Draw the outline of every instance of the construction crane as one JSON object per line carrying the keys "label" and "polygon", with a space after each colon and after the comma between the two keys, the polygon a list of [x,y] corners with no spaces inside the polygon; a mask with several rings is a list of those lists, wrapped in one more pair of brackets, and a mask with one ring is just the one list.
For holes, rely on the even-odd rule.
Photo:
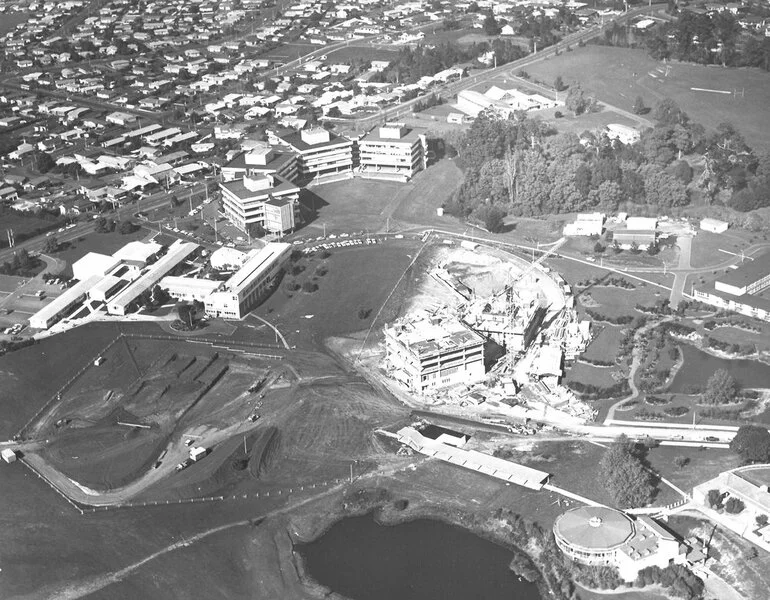
{"label": "construction crane", "polygon": [[515,294],[514,285],[530,274],[535,269],[545,260],[552,255],[567,241],[567,237],[563,237],[558,240],[545,252],[537,259],[530,264],[527,268],[523,270],[509,281],[505,288],[494,297],[496,298],[504,294],[512,295]]}

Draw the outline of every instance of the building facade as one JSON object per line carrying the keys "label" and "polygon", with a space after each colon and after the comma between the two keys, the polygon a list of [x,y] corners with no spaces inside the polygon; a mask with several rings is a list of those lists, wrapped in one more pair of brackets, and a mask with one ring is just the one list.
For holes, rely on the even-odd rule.
{"label": "building facade", "polygon": [[297,155],[292,152],[283,152],[266,145],[257,147],[247,152],[243,152],[221,167],[222,178],[225,182],[242,178],[246,176],[255,177],[262,175],[277,175],[289,182],[294,182],[297,177]]}
{"label": "building facade", "polygon": [[211,293],[204,299],[206,314],[212,317],[219,317],[231,319],[242,319],[272,290],[279,278],[283,268],[291,253],[291,244],[281,243],[269,243],[264,248],[252,251],[247,259],[236,273],[231,276],[218,290]]}
{"label": "building facade", "polygon": [[359,173],[364,178],[383,179],[405,182],[412,178],[419,171],[427,168],[427,140],[426,135],[423,131],[415,129],[408,129],[403,123],[389,123],[368,133],[358,141]]}
{"label": "building facade", "polygon": [[485,374],[484,359],[484,338],[454,318],[430,316],[407,320],[399,320],[393,326],[385,328],[386,365],[390,375],[415,393],[422,394],[453,385],[473,383],[483,379]]}
{"label": "building facade", "polygon": [[228,220],[244,232],[252,225],[258,225],[271,233],[280,234],[293,230],[299,215],[299,198],[300,188],[279,176],[270,174],[252,176],[247,175],[242,178],[219,183],[222,199],[222,209]]}
{"label": "building facade", "polygon": [[621,578],[627,581],[634,581],[642,569],[652,566],[665,568],[671,564],[683,564],[686,560],[687,548],[678,541],[675,536],[662,527],[650,517],[642,515],[635,518],[621,511],[602,506],[585,506],[571,509],[558,517],[553,527],[556,543],[564,554],[579,563],[591,566],[608,566],[617,568]]}
{"label": "building facade", "polygon": [[297,155],[297,165],[298,177],[304,180],[321,180],[335,178],[352,177],[353,169],[353,141],[330,132],[322,128],[315,128],[277,136],[279,141]]}

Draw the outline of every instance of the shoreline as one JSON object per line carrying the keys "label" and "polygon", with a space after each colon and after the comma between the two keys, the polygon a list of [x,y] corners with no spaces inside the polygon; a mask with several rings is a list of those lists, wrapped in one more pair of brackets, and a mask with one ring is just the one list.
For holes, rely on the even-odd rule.
{"label": "shoreline", "polygon": [[[511,567],[522,556],[538,571],[538,579],[530,582],[537,587],[541,600],[548,598],[560,598],[545,579],[543,565],[529,552],[507,539],[502,529],[492,530],[492,518],[434,504],[409,506],[401,511],[393,505],[393,501],[384,503],[346,510],[344,502],[326,515],[322,522],[304,527],[289,527],[287,531],[292,545],[290,562],[296,573],[300,584],[306,592],[317,598],[331,598],[338,600],[347,598],[314,579],[307,569],[300,547],[318,540],[338,523],[348,518],[371,516],[377,525],[386,527],[397,526],[420,520],[430,520],[461,529],[502,548],[511,553],[511,562],[509,568],[513,574],[527,581],[523,576]],[[572,585],[577,585],[571,577]]]}

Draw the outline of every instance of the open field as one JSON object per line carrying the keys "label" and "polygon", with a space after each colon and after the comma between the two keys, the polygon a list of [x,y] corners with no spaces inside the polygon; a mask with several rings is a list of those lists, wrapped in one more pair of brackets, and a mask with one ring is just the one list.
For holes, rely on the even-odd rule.
{"label": "open field", "polygon": [[578,381],[585,384],[590,384],[601,387],[610,387],[618,382],[611,376],[618,369],[610,367],[598,367],[583,363],[578,362],[567,371],[566,381]]}
{"label": "open field", "polygon": [[326,233],[358,231],[384,231],[389,226],[391,231],[398,229],[400,223],[433,226],[451,225],[457,222],[451,217],[436,217],[436,208],[442,205],[462,182],[463,174],[451,160],[442,160],[416,176],[406,184],[382,181],[355,179],[315,186],[303,194],[302,202],[316,217],[299,233],[311,235],[316,232],[321,233],[326,222]]}
{"label": "open field", "polygon": [[50,338],[43,342],[0,357],[0,372],[2,372],[3,384],[0,389],[0,439],[8,439],[22,427],[76,371],[87,363],[99,349],[107,345],[118,333],[118,326],[111,324],[96,324],[85,326]]}
{"label": "open field", "polygon": [[724,233],[720,234],[700,230],[692,240],[691,265],[695,268],[709,267],[721,264],[735,258],[731,253],[738,254],[745,249],[756,239],[756,235],[741,229],[731,229]]}
{"label": "open field", "polygon": [[[278,289],[255,312],[275,324],[292,345],[317,347],[329,336],[342,335],[365,329],[372,325],[372,321],[419,249],[419,245],[414,242],[395,240],[386,243],[363,247],[333,249],[331,255],[324,259],[319,255],[301,259],[297,264],[305,270],[295,276],[287,273]],[[392,319],[398,309],[398,298],[404,296],[412,277],[405,277],[390,303],[391,310],[385,311],[380,317],[377,327]],[[300,286],[309,282],[318,285],[318,291],[308,293],[302,290],[288,291],[287,286],[292,282]],[[364,318],[359,317],[359,310],[370,311]],[[325,268],[326,274],[320,275]]]}
{"label": "open field", "polygon": [[95,252],[110,255],[129,242],[146,238],[150,232],[144,228],[140,228],[132,234],[121,234],[117,232],[105,233],[98,233],[94,232],[68,243],[65,249],[55,254],[56,258],[67,261],[70,265],[78,260],[90,252]]}
{"label": "open field", "polygon": [[617,350],[621,340],[624,335],[622,326],[618,326],[607,324],[596,324],[592,326],[595,332],[597,328],[601,328],[600,332],[594,336],[583,355],[589,359],[605,361],[614,361],[617,356]]}
{"label": "open field", "polygon": [[667,600],[668,596],[664,594],[657,594],[648,590],[640,591],[636,590],[624,591],[620,591],[614,593],[603,590],[600,592],[594,592],[579,588],[578,593],[580,600]]}
{"label": "open field", "polygon": [[[17,242],[21,241],[32,234],[45,232],[62,226],[64,219],[45,219],[29,214],[20,214],[9,211],[3,211],[0,215],[0,222],[2,222],[3,234],[0,238],[0,247],[8,247],[8,239],[5,230],[13,230]],[[7,17],[3,16],[0,20],[1,21]]]}
{"label": "open field", "polygon": [[327,56],[327,64],[341,63],[344,64],[354,59],[359,59],[371,61],[376,60],[382,60],[391,61],[397,59],[399,50],[398,46],[388,45],[380,45],[361,44],[357,45],[350,45],[344,48],[330,52]]}
{"label": "open field", "polygon": [[[641,95],[646,105],[653,108],[662,98],[671,97],[693,119],[708,128],[724,121],[731,121],[751,145],[759,149],[770,149],[770,122],[766,100],[770,92],[770,77],[757,69],[728,69],[670,62],[667,77],[666,66],[650,58],[644,50],[639,50],[588,45],[532,65],[526,69],[532,77],[550,86],[560,74],[567,85],[579,82],[587,92],[595,94],[598,99],[631,112],[636,97]],[[691,90],[692,87],[730,91],[745,90],[745,96],[734,99],[732,94],[711,93]]]}

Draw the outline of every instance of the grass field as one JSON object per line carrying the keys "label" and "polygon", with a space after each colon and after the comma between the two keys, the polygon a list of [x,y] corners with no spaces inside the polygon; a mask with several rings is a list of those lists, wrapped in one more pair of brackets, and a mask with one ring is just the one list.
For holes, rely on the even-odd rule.
{"label": "grass field", "polygon": [[74,241],[68,243],[65,249],[53,255],[57,258],[67,261],[70,265],[78,260],[90,252],[93,252],[110,255],[129,242],[146,238],[150,232],[144,228],[140,228],[133,233],[124,235],[116,232],[108,233],[91,233],[85,236],[81,236]]}
{"label": "grass field", "polygon": [[[585,90],[596,95],[598,99],[631,112],[636,96],[641,95],[647,106],[654,107],[662,98],[671,97],[694,120],[711,129],[724,120],[732,122],[752,146],[758,149],[770,149],[770,122],[766,100],[770,92],[770,79],[767,74],[755,69],[728,69],[676,63],[669,64],[668,77],[664,65],[650,58],[645,51],[589,45],[538,63],[527,68],[531,77],[551,86],[557,76],[561,75],[567,85],[579,82]],[[693,91],[694,87],[732,92],[727,94]],[[732,91],[745,89],[745,96],[733,99]]]}
{"label": "grass field", "polygon": [[327,56],[327,63],[331,64],[338,63],[344,64],[354,59],[361,59],[370,61],[377,60],[384,60],[391,61],[397,59],[398,55],[398,47],[377,45],[377,46],[362,44],[360,45],[353,45],[330,52]]}
{"label": "grass field", "polygon": [[8,211],[3,211],[0,215],[0,222],[2,222],[3,231],[3,235],[0,239],[0,247],[7,247],[8,243],[7,237],[5,233],[6,230],[13,230],[18,242],[28,235],[36,231],[48,231],[62,226],[64,219],[45,219],[29,214],[20,214]]}
{"label": "grass field", "polygon": [[[602,387],[610,387],[616,383],[611,374],[618,369],[612,368],[598,367],[583,363],[578,362],[568,370],[566,380],[569,381],[578,381],[585,384],[590,384]],[[610,347],[610,352],[613,350]]]}
{"label": "grass field", "polygon": [[[292,345],[296,344],[302,347],[319,347],[328,336],[343,335],[368,328],[379,310],[410,263],[418,247],[414,242],[396,241],[373,246],[333,250],[329,258],[323,259],[318,256],[303,259],[297,264],[305,270],[297,276],[286,275],[280,287],[256,312],[276,325]],[[316,283],[318,290],[310,294],[301,290],[289,292],[286,286],[292,281],[301,286],[307,282]],[[389,312],[380,316],[379,327],[394,315]],[[407,276],[400,286],[402,293],[411,280]],[[358,312],[362,310],[371,312],[364,318],[360,318]],[[319,269],[328,269],[327,274],[319,276]]]}
{"label": "grass field", "polygon": [[436,217],[436,208],[442,205],[462,182],[463,174],[451,160],[442,160],[417,175],[407,184],[371,180],[355,179],[315,186],[303,196],[302,201],[310,212],[317,215],[308,226],[301,230],[300,234],[322,232],[325,224],[327,233],[359,231],[367,230],[371,232],[388,230],[393,231],[404,225],[449,225],[457,222],[451,217]]}

